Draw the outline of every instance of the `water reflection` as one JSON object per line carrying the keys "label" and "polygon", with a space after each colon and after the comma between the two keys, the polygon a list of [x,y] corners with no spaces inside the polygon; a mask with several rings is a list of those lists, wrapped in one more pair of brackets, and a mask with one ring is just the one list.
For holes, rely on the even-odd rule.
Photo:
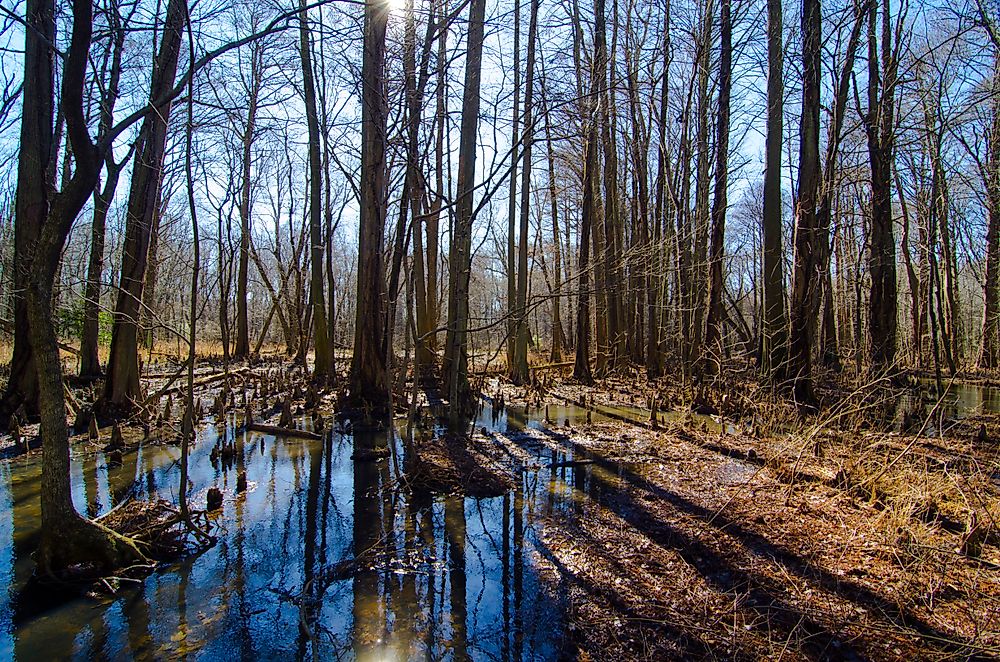
{"label": "water reflection", "polygon": [[[39,458],[20,458],[0,465],[0,567],[8,589],[0,598],[0,659],[174,658],[196,653],[209,657],[388,660],[393,659],[553,659],[560,656],[562,599],[540,578],[535,520],[549,511],[579,507],[573,486],[582,487],[585,472],[567,468],[548,470],[553,458],[539,455],[540,472],[524,471],[511,494],[491,499],[435,498],[411,494],[405,487],[406,460],[398,435],[384,433],[352,436],[331,432],[321,441],[282,439],[220,427],[206,429],[191,452],[192,503],[202,506],[208,487],[219,486],[225,493],[224,509],[215,517],[219,544],[201,554],[165,568],[105,603],[80,599],[53,605],[28,604],[17,596],[32,572],[31,552],[37,539]],[[179,448],[151,446],[125,455],[120,466],[110,466],[102,452],[72,458],[73,498],[79,509],[89,515],[102,514],[130,495],[176,500]],[[539,425],[537,418],[510,409],[499,428]],[[231,460],[209,459],[216,443],[234,443],[237,451]],[[390,449],[390,457],[374,461],[351,461],[353,452]],[[245,470],[249,489],[237,495],[236,478]],[[572,412],[554,407],[552,415],[561,421]]]}
{"label": "water reflection", "polygon": [[938,430],[948,430],[948,421],[961,419],[978,414],[991,414],[1000,413],[1000,388],[978,384],[958,383],[943,383],[943,393],[939,394],[933,380],[921,380],[920,385],[894,402],[894,406],[890,411],[894,427],[906,431],[912,431],[922,426],[925,434],[933,436],[938,434]]}

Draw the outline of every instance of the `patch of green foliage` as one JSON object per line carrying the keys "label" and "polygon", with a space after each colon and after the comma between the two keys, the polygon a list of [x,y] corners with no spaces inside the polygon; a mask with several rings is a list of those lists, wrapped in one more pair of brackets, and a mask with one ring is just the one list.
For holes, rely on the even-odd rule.
{"label": "patch of green foliage", "polygon": [[[71,305],[58,307],[55,312],[55,320],[56,330],[59,337],[82,339],[84,324],[84,300],[76,297]],[[98,342],[102,345],[110,344],[113,322],[113,315],[108,311],[101,309],[98,313]]]}

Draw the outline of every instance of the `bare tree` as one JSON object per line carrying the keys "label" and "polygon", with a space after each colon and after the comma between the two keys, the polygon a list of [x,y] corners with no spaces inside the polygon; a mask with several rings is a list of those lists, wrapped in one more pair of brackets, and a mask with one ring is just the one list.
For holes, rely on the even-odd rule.
{"label": "bare tree", "polygon": [[485,12],[485,0],[471,0],[469,10],[469,22],[460,142],[456,207],[449,268],[449,305],[445,353],[443,367],[450,408],[449,418],[451,428],[458,432],[464,425],[464,416],[471,404],[471,395],[468,378],[469,286],[471,267],[471,247],[475,182],[476,142],[479,120],[481,76]]}
{"label": "bare tree", "polygon": [[[160,185],[172,102],[168,101],[155,108],[157,112],[146,115],[141,126],[133,169],[127,212],[120,278],[107,374],[100,408],[103,414],[115,416],[129,412],[142,397],[138,361],[138,332],[149,248],[159,201]],[[187,0],[169,0],[159,51],[151,81],[149,99],[152,104],[165,97],[174,85],[184,26],[187,19]]]}
{"label": "bare tree", "polygon": [[359,407],[376,412],[384,409],[388,403],[389,391],[385,365],[386,349],[383,344],[385,338],[386,308],[383,262],[384,229],[386,212],[386,139],[385,44],[388,7],[372,0],[365,3],[364,48],[362,67],[362,91],[361,208],[354,349],[349,380],[350,399]]}

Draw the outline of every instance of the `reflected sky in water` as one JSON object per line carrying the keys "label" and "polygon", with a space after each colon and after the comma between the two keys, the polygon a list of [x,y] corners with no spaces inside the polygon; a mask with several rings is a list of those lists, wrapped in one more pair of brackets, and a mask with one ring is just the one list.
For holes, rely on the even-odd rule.
{"label": "reflected sky in water", "polygon": [[[221,427],[204,429],[191,455],[192,501],[202,507],[208,487],[219,486],[225,493],[224,508],[215,518],[218,544],[198,556],[167,566],[110,600],[79,599],[49,607],[17,599],[33,568],[30,553],[37,544],[39,467],[37,456],[0,463],[0,572],[7,590],[0,600],[0,659],[180,659],[426,659],[541,660],[558,658],[562,652],[562,587],[541,578],[539,563],[546,554],[535,537],[538,518],[552,511],[579,508],[580,488],[591,468],[547,470],[548,464],[560,458],[546,450],[537,470],[524,471],[512,492],[497,498],[415,497],[404,487],[406,461],[398,435],[349,436],[330,431],[323,441],[283,439],[226,428],[226,437],[244,449],[231,463],[209,461]],[[94,517],[133,493],[137,498],[161,497],[176,503],[179,447],[149,446],[126,455],[122,466],[109,467],[102,452],[73,457],[73,498],[80,511]],[[538,425],[545,412],[510,408],[494,425],[488,406],[476,424],[500,431]],[[356,445],[365,448],[388,446],[393,452],[387,460],[356,463],[350,459]],[[579,422],[581,413],[569,407],[550,407],[553,420]],[[250,487],[244,495],[234,493],[238,472],[246,471]],[[356,555],[359,560],[349,573],[343,569]]]}

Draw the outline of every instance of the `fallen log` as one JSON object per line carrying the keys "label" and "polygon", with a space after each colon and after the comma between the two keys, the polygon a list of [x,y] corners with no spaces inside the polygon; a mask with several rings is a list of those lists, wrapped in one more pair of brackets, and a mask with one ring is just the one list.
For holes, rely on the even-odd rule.
{"label": "fallen log", "polygon": [[[560,362],[537,365],[529,365],[529,371],[535,372],[551,369],[563,369],[574,365],[573,361]],[[492,368],[470,371],[470,376],[485,376],[503,374],[507,370],[506,366],[499,365]]]}
{"label": "fallen log", "polygon": [[276,436],[296,437],[314,440],[322,440],[323,436],[314,432],[278,426],[256,423],[250,423],[246,426],[246,430],[259,432]]}

